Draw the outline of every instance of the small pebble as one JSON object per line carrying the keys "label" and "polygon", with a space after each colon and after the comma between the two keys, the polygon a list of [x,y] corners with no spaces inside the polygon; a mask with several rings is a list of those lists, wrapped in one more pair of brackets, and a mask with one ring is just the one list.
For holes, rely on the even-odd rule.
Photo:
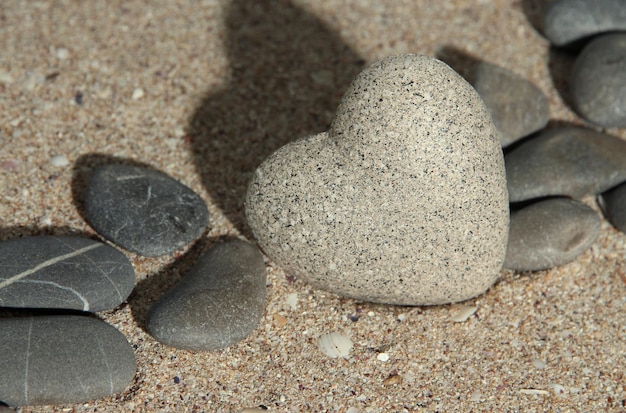
{"label": "small pebble", "polygon": [[286,305],[287,305],[290,310],[296,310],[298,307],[298,293],[291,293],[289,294],[288,294],[285,300]]}
{"label": "small pebble", "polygon": [[0,400],[11,406],[67,404],[85,402],[122,392],[134,377],[136,365],[133,349],[124,336],[113,327],[96,318],[84,316],[39,316],[33,317],[0,318]]}
{"label": "small pebble", "polygon": [[538,358],[533,358],[532,362],[533,362],[534,367],[538,369],[543,369],[547,366],[546,362]]}
{"label": "small pebble", "polygon": [[332,332],[334,333],[324,334],[318,338],[318,347],[320,351],[330,358],[348,358],[353,345],[353,344],[349,337],[339,332]]}
{"label": "small pebble", "polygon": [[19,238],[0,242],[0,306],[19,308],[49,308],[70,309],[86,311],[100,311],[114,308],[126,300],[135,286],[135,275],[133,267],[125,255],[113,247],[87,238],[67,236],[33,236]]}
{"label": "small pebble", "polygon": [[[580,115],[586,119],[605,128],[612,127],[626,127],[626,32],[602,35],[593,40],[585,47],[577,58],[573,68],[572,81],[572,90],[573,102]],[[626,1],[622,8],[626,10]]]}
{"label": "small pebble", "polygon": [[144,97],[144,90],[140,88],[137,88],[133,90],[132,97],[133,100],[138,100]]}
{"label": "small pebble", "polygon": [[188,187],[160,172],[142,167],[118,164],[102,166],[95,171],[89,183],[85,197],[86,219],[97,232],[117,245],[138,254],[151,257],[169,254],[186,245],[202,234],[208,223],[209,217],[207,207],[203,200]]}
{"label": "small pebble", "polygon": [[510,202],[517,202],[547,196],[569,196],[573,198],[581,198],[586,195],[596,195],[626,180],[626,141],[589,129],[574,127],[560,127],[542,131],[538,136],[523,142],[505,155],[506,171]]}
{"label": "small pebble", "polygon": [[64,60],[68,58],[69,57],[69,53],[68,49],[64,48],[60,48],[56,49],[56,57],[60,60]]}
{"label": "small pebble", "polygon": [[54,166],[61,167],[69,165],[69,161],[66,155],[60,154],[62,155],[56,155],[50,158],[51,162]]}
{"label": "small pebble", "polygon": [[451,320],[455,322],[465,322],[476,312],[478,307],[474,306],[458,305],[456,311],[451,315]]}
{"label": "small pebble", "polygon": [[613,226],[622,232],[626,233],[626,181],[620,185],[602,194],[600,199],[600,203],[606,216]]}
{"label": "small pebble", "polygon": [[588,37],[604,32],[626,30],[626,8],[623,0],[555,0],[548,4],[544,20],[544,30],[546,35],[555,46],[563,46]]}
{"label": "small pebble", "polygon": [[537,202],[511,213],[511,227],[507,252],[504,267],[510,269],[520,271],[532,271],[546,269],[562,265],[571,261],[590,247],[599,235],[601,227],[601,221],[597,213],[582,202],[566,198],[553,198]]}
{"label": "small pebble", "polygon": [[386,362],[388,361],[390,357],[388,353],[382,352],[377,355],[377,360],[381,361],[382,362]]}
{"label": "small pebble", "polygon": [[216,246],[203,255],[189,273],[177,284],[157,301],[150,310],[147,322],[147,329],[158,341],[176,348],[196,350],[214,350],[224,348],[235,344],[247,337],[257,326],[263,316],[266,296],[266,283],[264,257],[254,245],[238,240],[234,240]]}

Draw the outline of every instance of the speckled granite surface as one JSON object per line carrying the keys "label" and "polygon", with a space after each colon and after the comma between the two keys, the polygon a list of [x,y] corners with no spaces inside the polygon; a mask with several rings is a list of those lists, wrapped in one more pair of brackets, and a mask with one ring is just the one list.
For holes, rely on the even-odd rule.
{"label": "speckled granite surface", "polygon": [[[442,57],[462,72],[466,59],[480,59],[503,66],[531,80],[549,96],[552,124],[584,124],[567,106],[568,69],[573,56],[551,49],[537,30],[544,0],[283,1],[258,0],[206,1],[5,1],[0,5],[0,239],[41,233],[95,235],[82,217],[84,180],[89,168],[116,160],[152,165],[188,185],[206,199],[211,217],[210,228],[197,244],[166,258],[145,258],[130,254],[139,282],[127,305],[98,315],[121,330],[136,348],[138,371],[134,382],[122,395],[78,405],[23,408],[22,412],[231,412],[264,405],[269,411],[371,412],[390,411],[621,411],[625,410],[626,331],[626,238],[604,220],[600,237],[591,250],[563,267],[531,274],[504,273],[502,280],[485,294],[464,304],[478,308],[465,322],[452,322],[458,306],[396,307],[356,302],[314,289],[268,262],[268,303],[262,324],[246,341],[226,350],[202,353],[178,350],[157,343],[144,331],[148,307],[192,266],[200,253],[220,238],[251,236],[243,215],[243,196],[252,172],[267,155],[292,139],[327,130],[342,92],[363,64],[392,54],[410,52]],[[349,358],[329,359],[317,349],[317,336],[339,331],[355,342]],[[607,132],[626,139],[626,129],[612,129]],[[65,155],[70,163],[59,162],[57,155]]]}

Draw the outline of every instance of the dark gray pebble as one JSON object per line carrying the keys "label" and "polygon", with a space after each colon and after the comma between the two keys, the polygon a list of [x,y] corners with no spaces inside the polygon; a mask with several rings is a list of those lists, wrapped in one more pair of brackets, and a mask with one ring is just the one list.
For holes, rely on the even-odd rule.
{"label": "dark gray pebble", "polygon": [[114,308],[126,300],[135,285],[135,274],[131,263],[123,253],[108,245],[82,237],[62,236],[35,236],[9,240],[0,242],[0,306],[22,308],[57,308],[87,311],[99,311]]}
{"label": "dark gray pebble", "polygon": [[193,269],[152,307],[148,316],[147,327],[150,333],[160,342],[178,348],[197,350],[211,350],[223,348],[237,343],[249,335],[257,326],[263,314],[266,296],[266,284],[264,258],[256,247],[248,243],[237,240],[218,245],[203,255]]}
{"label": "dark gray pebble", "polygon": [[147,168],[117,164],[101,167],[95,171],[89,184],[85,198],[86,217],[91,226],[100,234],[114,243],[130,251],[146,256],[159,256],[169,254],[184,246],[202,234],[208,223],[208,211],[206,205],[200,197],[186,186],[162,173]]}
{"label": "dark gray pebble", "polygon": [[561,127],[543,131],[536,137],[524,142],[505,155],[507,181],[510,202],[517,202],[547,196],[567,196],[578,198],[590,194],[598,194],[626,180],[626,141],[588,129],[573,127]]}
{"label": "dark gray pebble", "polygon": [[475,88],[485,103],[490,113],[498,131],[501,145],[505,147],[516,141],[545,127],[549,119],[549,109],[548,100],[541,90],[527,80],[508,70],[486,62],[481,62],[476,65],[468,76],[468,80]]}
{"label": "dark gray pebble", "polygon": [[113,327],[98,319],[84,316],[41,316],[37,317],[21,317],[0,319],[0,402],[13,406],[59,404],[79,403],[89,401],[123,391],[134,377],[136,365],[133,349],[124,336]]}
{"label": "dark gray pebble", "polygon": [[563,46],[590,36],[609,31],[626,30],[626,6],[624,0],[555,0],[550,3],[547,9],[544,21],[544,30],[546,35],[555,46]]}
{"label": "dark gray pebble", "polygon": [[[626,32],[602,35],[596,38],[587,45],[578,57],[574,65],[572,79],[572,92],[574,104],[580,115],[592,122],[604,127],[626,127]],[[622,5],[626,10],[626,0]]]}
{"label": "dark gray pebble", "polygon": [[619,230],[626,233],[626,182],[602,194],[600,202],[605,214],[610,222]]}
{"label": "dark gray pebble", "polygon": [[520,271],[530,271],[546,269],[565,264],[573,260],[591,246],[598,236],[601,228],[601,221],[595,211],[581,202],[567,198],[552,198],[535,203],[511,214],[510,231],[507,252],[504,264],[504,268]]}

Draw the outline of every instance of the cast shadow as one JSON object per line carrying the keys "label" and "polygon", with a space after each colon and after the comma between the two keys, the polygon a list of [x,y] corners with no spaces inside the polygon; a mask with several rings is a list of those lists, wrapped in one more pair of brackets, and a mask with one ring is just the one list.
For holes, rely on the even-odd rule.
{"label": "cast shadow", "polygon": [[553,0],[522,0],[521,3],[522,10],[530,24],[544,37],[544,17],[546,13],[548,6]]}
{"label": "cast shadow", "polygon": [[474,70],[478,64],[482,63],[483,60],[465,51],[454,46],[444,45],[437,50],[435,57],[448,65],[471,84],[474,82]]}
{"label": "cast shadow", "polygon": [[230,67],[228,82],[222,89],[209,91],[190,119],[187,130],[196,167],[212,199],[234,226],[249,239],[253,239],[245,218],[244,199],[247,186],[255,170],[265,158],[280,147],[293,140],[327,130],[344,91],[363,66],[365,62],[332,31],[315,17],[286,0],[233,0],[226,13],[227,51]]}

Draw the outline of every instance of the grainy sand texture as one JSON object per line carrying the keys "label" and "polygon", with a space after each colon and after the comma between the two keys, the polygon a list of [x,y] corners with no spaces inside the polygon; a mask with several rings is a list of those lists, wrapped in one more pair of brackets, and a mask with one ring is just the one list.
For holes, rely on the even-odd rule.
{"label": "grainy sand texture", "polygon": [[[469,60],[481,60],[497,64],[533,81],[550,99],[551,125],[585,124],[568,106],[568,81],[573,55],[550,48],[540,31],[543,0],[274,0],[38,1],[2,0],[0,12],[0,240],[35,234],[74,234],[97,237],[83,219],[85,182],[93,166],[119,161],[148,165],[164,172],[192,188],[208,203],[210,227],[198,242],[171,256],[150,259],[129,253],[139,284],[124,306],[97,315],[122,331],[134,347],[139,367],[134,382],[121,394],[79,405],[24,407],[21,412],[240,412],[249,407],[272,412],[449,412],[453,411],[562,412],[626,411],[626,237],[605,221],[595,246],[571,263],[548,271],[520,274],[505,272],[494,288],[462,305],[476,308],[475,314],[458,304],[428,307],[396,307],[358,302],[315,289],[267,261],[268,299],[265,315],[255,332],[236,346],[215,352],[182,351],[157,343],[144,329],[149,306],[188,271],[201,253],[221,239],[235,237],[252,240],[243,212],[244,191],[255,168],[273,151],[291,140],[327,130],[342,92],[364,64],[394,54],[409,52],[444,58],[461,72]],[[349,337],[354,344],[347,358],[330,358],[318,349],[317,337],[337,331]],[[605,132],[626,139],[626,129],[612,129]]]}

